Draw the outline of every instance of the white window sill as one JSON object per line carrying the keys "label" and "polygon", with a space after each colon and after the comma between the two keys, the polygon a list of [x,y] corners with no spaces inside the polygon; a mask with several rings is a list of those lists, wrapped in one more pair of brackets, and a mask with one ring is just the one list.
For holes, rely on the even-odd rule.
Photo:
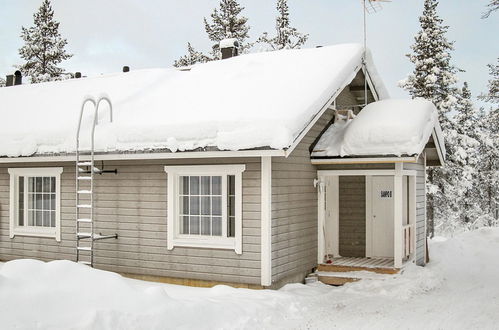
{"label": "white window sill", "polygon": [[60,236],[57,232],[56,228],[35,228],[33,227],[29,228],[25,228],[17,227],[12,230],[10,234],[10,238],[14,238],[16,236],[24,236],[35,237],[48,238],[52,238],[59,242],[60,240],[61,242]]}
{"label": "white window sill", "polygon": [[192,247],[196,248],[217,249],[234,250],[236,254],[243,254],[237,246],[236,239],[234,238],[208,238],[186,237],[176,237],[168,242],[168,250],[171,250],[175,247]]}

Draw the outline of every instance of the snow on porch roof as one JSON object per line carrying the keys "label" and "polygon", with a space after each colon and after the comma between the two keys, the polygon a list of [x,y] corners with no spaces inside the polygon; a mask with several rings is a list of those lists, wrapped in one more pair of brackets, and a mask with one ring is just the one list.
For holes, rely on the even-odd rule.
{"label": "snow on porch roof", "polygon": [[[29,156],[34,154],[71,153],[75,151],[75,136],[80,107],[85,95],[99,95],[106,92],[113,102],[114,122],[110,124],[101,123],[96,130],[96,151],[113,152],[168,150],[173,152],[203,148],[212,148],[220,150],[237,150],[257,148],[285,149],[290,146],[332,96],[351,82],[360,66],[363,49],[359,44],[344,44],[313,49],[289,50],[251,54],[193,66],[187,70],[169,69],[149,69],[64,81],[0,88],[0,103],[2,110],[0,125],[0,156]],[[368,57],[368,69],[379,96],[383,99],[387,94]],[[92,112],[90,105],[84,114],[82,135],[89,134]],[[89,141],[82,140],[83,147]]]}
{"label": "snow on porch roof", "polygon": [[423,99],[410,100],[406,99],[388,99],[368,104],[355,118],[348,120],[338,120],[325,131],[314,148],[311,157],[318,158],[332,157],[330,158],[368,156],[406,156],[419,155],[424,149],[432,134],[441,144],[440,129],[437,110],[431,102]]}

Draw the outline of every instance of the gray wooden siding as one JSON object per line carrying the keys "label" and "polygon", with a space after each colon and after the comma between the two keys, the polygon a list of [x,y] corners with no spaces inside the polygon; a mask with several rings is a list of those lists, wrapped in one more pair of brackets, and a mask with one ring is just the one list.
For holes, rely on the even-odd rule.
{"label": "gray wooden siding", "polygon": [[[233,159],[140,161],[105,162],[106,168],[118,168],[118,175],[108,174],[95,177],[95,221],[96,232],[111,233],[118,233],[120,238],[95,242],[95,268],[127,273],[255,284],[260,284],[260,214],[260,174],[261,164],[259,158],[240,159]],[[44,260],[64,259],[75,260],[75,202],[74,165],[69,163],[51,163],[49,164],[24,164],[0,165],[0,260],[10,260],[18,258],[32,258]],[[246,164],[246,170],[243,174],[243,254],[238,256],[234,251],[223,250],[177,247],[171,251],[167,251],[167,176],[162,166],[171,165],[214,164]],[[61,178],[61,224],[62,242],[57,242],[53,239],[17,236],[9,239],[9,175],[7,171],[8,167],[33,167],[36,166],[65,166]]]}
{"label": "gray wooden siding", "polygon": [[425,254],[426,234],[425,230],[426,214],[426,200],[425,198],[426,190],[425,173],[424,160],[422,156],[419,158],[417,163],[404,163],[404,169],[417,171],[416,184],[416,265],[425,265]]}
{"label": "gray wooden siding", "polygon": [[[272,282],[275,283],[288,277],[298,274],[304,274],[317,265],[317,191],[312,182],[317,176],[317,167],[311,164],[309,148],[316,140],[333,119],[334,114],[332,110],[327,110],[314,125],[288,158],[278,157],[272,157],[272,242],[271,246],[272,256]],[[343,105],[355,104],[356,100],[346,87],[336,99],[338,109]]]}
{"label": "gray wooden siding", "polygon": [[339,252],[341,256],[348,257],[365,257],[366,243],[366,181],[365,176],[339,176]]}

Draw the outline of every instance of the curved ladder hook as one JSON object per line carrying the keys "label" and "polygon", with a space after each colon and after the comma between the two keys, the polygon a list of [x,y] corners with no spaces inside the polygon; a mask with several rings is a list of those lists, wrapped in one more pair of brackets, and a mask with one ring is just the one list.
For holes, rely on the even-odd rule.
{"label": "curved ladder hook", "polygon": [[109,105],[110,111],[110,120],[111,124],[113,120],[113,115],[112,104],[108,96],[104,95],[103,95],[101,96],[100,96],[96,104],[95,108],[94,121],[92,129],[92,138],[91,143],[92,149],[92,153],[93,155],[94,145],[94,138],[95,128],[98,123],[98,118],[99,106],[102,100],[106,101]]}
{"label": "curved ladder hook", "polygon": [[91,102],[94,106],[94,109],[97,105],[97,103],[94,97],[92,96],[86,95],[88,96],[85,96],[83,101],[81,107],[78,124],[76,137],[77,147],[78,149],[79,141],[79,137],[81,126],[82,118],[84,110],[85,105],[87,102]]}

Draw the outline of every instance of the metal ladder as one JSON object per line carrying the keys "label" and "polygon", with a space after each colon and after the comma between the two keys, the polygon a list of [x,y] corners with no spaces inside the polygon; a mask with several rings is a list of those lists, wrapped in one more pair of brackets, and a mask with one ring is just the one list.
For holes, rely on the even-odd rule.
{"label": "metal ladder", "polygon": [[[76,137],[76,183],[75,181],[76,192],[76,261],[93,267],[94,261],[94,241],[111,238],[118,238],[117,234],[110,235],[94,234],[94,174],[102,174],[104,171],[94,166],[94,144],[95,128],[98,123],[98,112],[101,101],[105,101],[109,104],[110,110],[110,123],[113,119],[112,110],[112,104],[110,100],[107,96],[102,96],[97,100],[91,96],[86,96],[81,107]],[[91,134],[91,150],[80,150],[80,131],[85,105],[89,102],[94,105],[94,115]]]}

